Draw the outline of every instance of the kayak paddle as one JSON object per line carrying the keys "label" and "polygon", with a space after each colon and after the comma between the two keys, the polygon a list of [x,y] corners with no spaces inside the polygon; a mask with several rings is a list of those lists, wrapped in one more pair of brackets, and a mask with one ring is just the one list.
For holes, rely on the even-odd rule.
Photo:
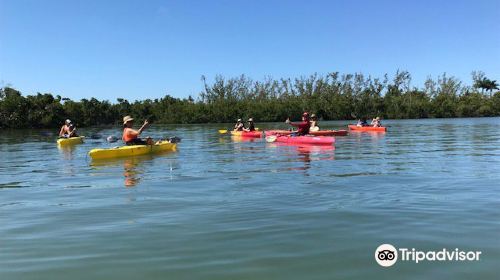
{"label": "kayak paddle", "polygon": [[221,130],[219,130],[217,131],[221,134],[225,134],[229,131],[225,129]]}
{"label": "kayak paddle", "polygon": [[111,135],[112,136],[109,136],[106,138],[107,142],[112,143],[119,141],[117,140],[119,139],[115,136]]}
{"label": "kayak paddle", "polygon": [[271,143],[275,142],[277,138],[277,136],[273,135],[269,136],[268,136],[265,138],[266,142]]}
{"label": "kayak paddle", "polygon": [[165,138],[171,143],[177,143],[181,142],[181,138],[176,136],[172,137]]}

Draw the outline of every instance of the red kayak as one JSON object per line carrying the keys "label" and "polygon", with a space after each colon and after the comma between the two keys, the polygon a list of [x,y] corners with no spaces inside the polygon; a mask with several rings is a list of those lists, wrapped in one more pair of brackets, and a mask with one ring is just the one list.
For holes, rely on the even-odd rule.
{"label": "red kayak", "polygon": [[[345,136],[349,133],[348,132],[347,130],[324,130],[320,131],[310,131],[309,133],[310,135],[319,136]],[[269,130],[264,132],[266,136],[275,135],[289,135],[295,131],[281,130]]]}
{"label": "red kayak", "polygon": [[276,135],[272,135],[267,137],[266,136],[266,141],[271,142],[275,142],[293,144],[297,144],[318,145],[331,145],[335,142],[335,138],[333,137],[321,136],[296,136]]}
{"label": "red kayak", "polygon": [[358,131],[362,132],[366,131],[379,132],[386,132],[387,130],[387,128],[385,127],[380,127],[366,126],[362,126],[360,127],[356,125],[348,125],[349,129],[353,131]]}
{"label": "red kayak", "polygon": [[262,136],[262,132],[260,131],[231,131],[231,135],[233,136],[246,137],[257,138],[261,138]]}

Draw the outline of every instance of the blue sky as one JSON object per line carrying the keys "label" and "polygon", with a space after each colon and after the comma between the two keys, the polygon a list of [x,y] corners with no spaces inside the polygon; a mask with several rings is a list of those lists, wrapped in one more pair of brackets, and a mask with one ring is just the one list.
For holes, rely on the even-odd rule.
{"label": "blue sky", "polygon": [[413,85],[420,86],[428,75],[436,76],[444,71],[469,83],[472,70],[483,70],[489,78],[500,80],[500,0],[456,1],[388,1],[304,1],[244,0],[183,1],[39,0],[0,0],[0,86],[11,85],[26,94],[49,92],[76,99],[95,97],[115,101],[119,96],[131,100],[162,97],[165,93],[178,97],[197,96],[202,89],[201,74],[212,80],[217,73],[229,77],[244,74],[256,80],[269,76],[274,78],[306,76],[313,73],[324,74],[334,71],[346,73],[360,72],[380,77],[385,73],[393,74],[397,69],[408,70],[413,76]]}

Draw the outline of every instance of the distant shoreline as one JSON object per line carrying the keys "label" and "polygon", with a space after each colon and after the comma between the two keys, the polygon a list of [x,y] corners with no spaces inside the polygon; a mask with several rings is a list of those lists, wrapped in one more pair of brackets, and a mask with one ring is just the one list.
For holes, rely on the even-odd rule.
{"label": "distant shoreline", "polygon": [[[205,125],[216,126],[222,128],[228,128],[225,126],[231,126],[235,124],[229,122],[225,123],[215,123],[191,123],[187,124],[177,123],[152,123],[151,126],[159,125],[162,126],[200,126]],[[442,118],[425,118],[403,119],[381,119],[385,125],[385,122],[412,120],[441,120],[470,119],[500,118],[500,116],[493,116],[489,117],[464,117]],[[90,129],[97,128],[101,129],[105,128],[114,129],[121,129],[121,123],[116,123],[114,124],[105,124],[86,126],[78,126],[79,128]],[[1,128],[7,130],[51,130],[55,129],[59,130],[60,126],[56,126],[52,127],[38,127],[16,128]],[[320,120],[320,127],[322,122],[344,122],[350,124],[355,124],[355,119],[347,119],[345,120]],[[270,122],[256,122],[257,125],[278,124],[283,124],[284,127],[287,124],[283,121],[272,121]]]}
{"label": "distant shoreline", "polygon": [[293,79],[267,79],[263,81],[254,81],[244,75],[227,79],[218,75],[212,85],[208,84],[203,76],[204,90],[196,99],[192,97],[181,99],[167,95],[159,99],[147,99],[131,102],[120,98],[113,102],[93,98],[75,101],[48,93],[24,96],[18,90],[8,87],[0,88],[0,128],[50,128],[59,127],[66,119],[70,119],[80,127],[117,124],[126,115],[130,115],[138,121],[146,119],[159,124],[186,124],[231,123],[239,118],[246,119],[251,117],[258,122],[279,122],[287,118],[296,119],[305,111],[316,114],[322,120],[352,120],[364,117],[368,119],[378,116],[384,119],[417,119],[440,118],[489,117],[500,116],[500,92],[496,81],[487,79],[482,72],[472,72],[473,85],[467,85],[455,78],[443,74],[434,80],[430,78],[425,82],[424,88],[411,87],[411,74],[405,71],[399,72],[391,79],[386,76],[382,79],[374,78],[357,73],[351,74],[330,73],[325,76],[314,75]]}

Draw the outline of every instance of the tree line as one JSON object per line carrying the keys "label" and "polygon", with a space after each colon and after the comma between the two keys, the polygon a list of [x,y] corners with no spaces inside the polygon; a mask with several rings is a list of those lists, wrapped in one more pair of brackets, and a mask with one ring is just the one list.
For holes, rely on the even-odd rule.
{"label": "tree line", "polygon": [[324,75],[313,74],[309,76],[292,79],[278,79],[266,78],[261,81],[255,81],[243,75],[232,78],[226,78],[218,75],[211,84],[202,75],[203,90],[197,98],[175,98],[167,94],[162,98],[130,102],[119,97],[115,102],[93,98],[75,101],[48,93],[24,96],[16,89],[9,87],[0,88],[0,128],[27,128],[58,127],[67,117],[80,126],[118,124],[124,115],[131,115],[137,119],[147,119],[155,123],[212,123],[233,122],[238,118],[253,117],[257,122],[282,121],[288,117],[297,118],[304,110],[314,113],[324,120],[341,120],[379,116],[386,119],[473,117],[500,116],[500,94],[497,81],[488,79],[483,72],[472,72],[472,85],[467,85],[455,77],[443,74],[434,79],[429,77],[421,88],[411,85],[412,77],[408,71],[399,71],[392,77],[374,78],[360,73],[350,74],[342,74],[335,72]]}

